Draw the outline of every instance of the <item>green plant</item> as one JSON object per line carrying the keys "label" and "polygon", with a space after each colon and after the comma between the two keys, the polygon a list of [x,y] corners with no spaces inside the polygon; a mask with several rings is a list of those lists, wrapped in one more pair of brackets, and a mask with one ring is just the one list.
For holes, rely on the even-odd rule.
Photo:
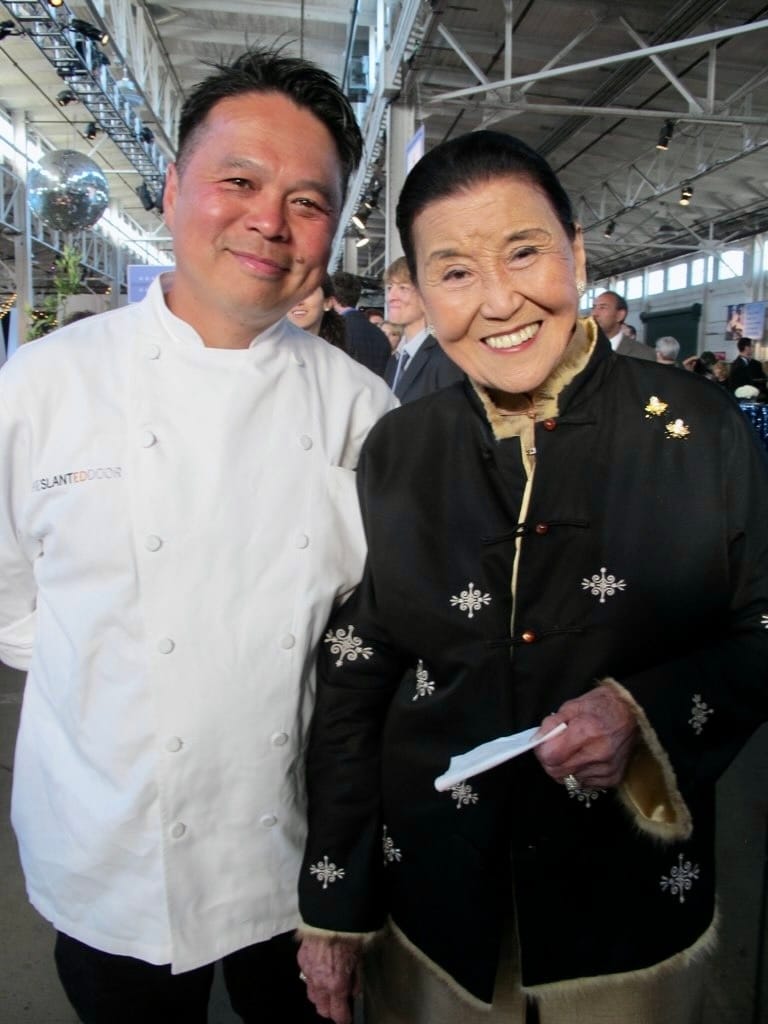
{"label": "green plant", "polygon": [[48,333],[59,326],[58,315],[62,304],[66,298],[79,292],[81,287],[81,270],[79,253],[74,247],[65,245],[56,260],[53,281],[54,293],[46,297],[39,307],[27,309],[28,321],[27,339],[32,340]]}

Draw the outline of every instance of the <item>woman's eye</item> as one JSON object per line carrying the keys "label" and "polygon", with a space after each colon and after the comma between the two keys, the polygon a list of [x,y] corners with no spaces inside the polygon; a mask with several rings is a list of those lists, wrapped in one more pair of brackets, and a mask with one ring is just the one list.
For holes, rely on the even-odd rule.
{"label": "woman's eye", "polygon": [[465,281],[469,276],[468,271],[460,268],[454,268],[445,272],[443,276],[443,281],[458,283]]}
{"label": "woman's eye", "polygon": [[514,251],[511,255],[512,260],[517,262],[530,260],[537,254],[538,250],[532,246],[527,246]]}

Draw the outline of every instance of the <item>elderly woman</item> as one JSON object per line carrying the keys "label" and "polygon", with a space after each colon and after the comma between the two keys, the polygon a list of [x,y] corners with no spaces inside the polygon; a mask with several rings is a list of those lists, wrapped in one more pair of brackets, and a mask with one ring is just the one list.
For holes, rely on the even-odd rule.
{"label": "elderly woman", "polygon": [[[768,611],[768,473],[751,426],[727,396],[694,376],[614,354],[592,319],[577,319],[585,268],[584,246],[567,197],[546,162],[516,138],[480,131],[436,147],[411,170],[397,208],[402,244],[437,339],[469,379],[386,416],[368,436],[358,481],[370,553],[364,580],[331,622],[325,639],[307,774],[310,830],[300,886],[305,936],[298,960],[319,1013],[346,1024],[363,936],[383,930],[367,951],[365,976],[368,1024],[493,1021],[586,1024],[681,1024],[696,1019],[703,960],[715,937],[713,838],[714,782],[767,713]],[[453,756],[501,736],[538,727],[542,735],[564,723],[567,728],[528,752],[438,791],[434,784]]]}

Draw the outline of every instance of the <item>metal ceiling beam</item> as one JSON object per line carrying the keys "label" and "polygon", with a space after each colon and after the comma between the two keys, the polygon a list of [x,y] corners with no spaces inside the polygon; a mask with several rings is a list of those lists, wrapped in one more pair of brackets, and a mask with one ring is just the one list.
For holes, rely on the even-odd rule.
{"label": "metal ceiling beam", "polygon": [[[681,111],[613,106],[582,106],[570,104],[559,104],[543,102],[531,103],[521,100],[509,102],[499,101],[482,102],[481,109],[485,112],[512,115],[519,113],[546,113],[571,116],[615,116],[625,118],[649,119],[657,121],[670,120],[681,122],[740,126],[749,124],[763,126],[767,124],[765,116],[734,114],[681,113]],[[467,107],[466,100],[445,101],[452,106]]]}
{"label": "metal ceiling beam", "polygon": [[345,233],[376,167],[382,152],[386,108],[398,94],[402,78],[403,64],[415,49],[432,18],[430,12],[425,16],[421,0],[404,0],[388,46],[384,47],[384,40],[379,40],[380,71],[376,78],[376,83],[366,111],[362,128],[364,139],[364,159],[351,181],[331,253],[330,266],[335,266],[343,249]]}
{"label": "metal ceiling beam", "polygon": [[[654,54],[650,59],[658,69],[688,103],[690,112],[702,113],[703,109],[701,105],[686,87],[661,58]],[[648,49],[648,44],[623,16],[619,16],[619,21],[633,40],[638,46]]]}
{"label": "metal ceiling beam", "polygon": [[67,4],[52,9],[46,2],[12,2],[5,0],[4,5],[37,48],[90,113],[96,123],[112,140],[127,159],[159,193],[164,182],[166,161],[153,138],[145,142],[140,138],[143,122],[123,97],[116,81],[106,65],[100,62],[100,52],[91,41],[70,28],[72,13]]}
{"label": "metal ceiling beam", "polygon": [[169,155],[174,154],[179,113],[183,100],[183,90],[154,23],[144,6],[129,0],[86,0],[88,8],[98,16],[109,30],[113,47],[136,86],[143,99]]}
{"label": "metal ceiling beam", "polygon": [[736,26],[731,28],[617,54],[575,64],[513,77],[487,84],[474,86],[437,95],[430,100],[431,103],[442,103],[453,99],[464,98],[530,82],[536,82],[634,60],[650,58],[654,55],[673,52],[695,46],[708,44],[721,40],[768,29],[768,20],[761,20],[748,25]]}

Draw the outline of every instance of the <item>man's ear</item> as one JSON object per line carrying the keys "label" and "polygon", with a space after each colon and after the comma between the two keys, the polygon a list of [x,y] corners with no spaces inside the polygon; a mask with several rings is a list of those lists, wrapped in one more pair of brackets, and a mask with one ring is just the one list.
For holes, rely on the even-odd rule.
{"label": "man's ear", "polygon": [[167,167],[166,179],[163,194],[163,218],[166,224],[172,232],[175,216],[175,204],[178,193],[179,182],[178,179],[178,170],[176,164],[172,163]]}

